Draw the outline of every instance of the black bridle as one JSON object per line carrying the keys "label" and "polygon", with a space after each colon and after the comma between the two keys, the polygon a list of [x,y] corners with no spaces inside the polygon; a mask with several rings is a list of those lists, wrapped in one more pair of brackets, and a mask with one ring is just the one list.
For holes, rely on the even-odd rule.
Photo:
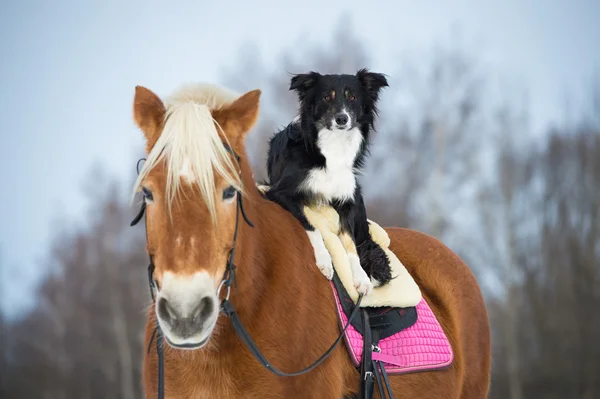
{"label": "black bridle", "polygon": [[[239,226],[240,213],[248,226],[255,227],[246,214],[241,193],[237,191],[236,196],[236,218],[232,244],[232,248],[229,253],[223,278],[216,292],[218,298],[223,287],[227,290],[225,297],[221,302],[220,309],[229,319],[239,339],[243,342],[260,364],[275,375],[286,377],[302,375],[314,369],[329,357],[341,340],[359,309],[363,296],[360,295],[356,304],[348,319],[347,323],[339,335],[327,351],[312,364],[304,369],[296,372],[288,373],[282,371],[273,366],[269,360],[262,354],[242,323],[233,305],[229,300],[232,286],[235,282],[235,274],[236,266],[234,262]],[[163,335],[156,317],[156,326],[152,334],[147,350],[149,355],[154,339],[156,343],[156,347],[158,358],[158,399],[164,399],[164,362]],[[154,278],[155,267],[152,254],[149,254],[148,277],[151,297],[154,304],[158,286]],[[145,214],[146,203],[144,200],[138,213],[129,226],[135,226]],[[225,148],[235,157],[239,168],[240,158],[230,146],[224,144]],[[139,175],[139,164],[144,158],[138,161],[137,169]]]}

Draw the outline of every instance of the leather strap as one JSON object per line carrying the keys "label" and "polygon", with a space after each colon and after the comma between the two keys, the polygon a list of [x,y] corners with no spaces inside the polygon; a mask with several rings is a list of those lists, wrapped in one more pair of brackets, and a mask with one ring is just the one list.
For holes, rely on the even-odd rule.
{"label": "leather strap", "polygon": [[364,334],[363,335],[363,357],[361,366],[360,397],[362,399],[369,399],[373,398],[374,381],[374,377],[372,359],[372,347],[371,349],[372,341],[371,328],[369,322],[369,316],[366,310],[362,310],[362,317]]}
{"label": "leather strap", "polygon": [[[394,399],[394,397],[390,382],[386,371],[383,362],[374,360],[373,363],[374,367],[374,371],[377,381],[381,398],[383,399],[387,398],[383,388],[385,382],[385,386],[387,393],[387,397],[390,399]],[[383,376],[383,384],[382,381],[382,375]]]}
{"label": "leather strap", "polygon": [[383,399],[385,398],[385,392],[383,388],[383,384],[381,376],[381,374],[378,370],[377,362],[374,361],[374,372],[380,396]]}
{"label": "leather strap", "polygon": [[384,362],[390,364],[392,364],[398,366],[403,366],[401,359],[397,357],[392,355],[388,355],[380,353],[375,352],[372,356],[374,361],[378,361],[382,363]]}
{"label": "leather strap", "polygon": [[362,300],[362,294],[358,300],[348,322],[338,337],[326,352],[312,364],[306,368],[297,372],[287,373],[280,370],[273,366],[268,360],[260,351],[239,318],[239,317],[232,304],[228,299],[224,299],[221,304],[221,309],[225,315],[229,318],[233,328],[240,339],[246,346],[261,365],[274,374],[280,376],[296,376],[304,374],[314,369],[330,356],[343,337],[350,324],[351,319],[354,318],[360,307]]}
{"label": "leather strap", "polygon": [[163,339],[162,332],[159,327],[157,334],[158,334],[157,339],[158,367],[158,399],[164,399],[164,356],[163,345],[164,341]]}

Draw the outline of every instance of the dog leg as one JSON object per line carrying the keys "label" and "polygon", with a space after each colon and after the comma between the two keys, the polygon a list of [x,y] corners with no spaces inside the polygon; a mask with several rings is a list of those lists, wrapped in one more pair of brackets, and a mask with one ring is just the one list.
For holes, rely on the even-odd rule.
{"label": "dog leg", "polygon": [[287,197],[272,189],[266,191],[266,197],[270,200],[278,204],[293,215],[303,226],[307,234],[314,251],[316,264],[320,271],[327,279],[332,280],[334,271],[331,256],[325,245],[321,233],[309,222],[301,208],[301,202]]}
{"label": "dog leg", "polygon": [[353,230],[361,265],[367,268],[367,273],[370,277],[374,287],[378,287],[389,282],[392,278],[390,262],[384,250],[378,244],[374,242],[370,234],[369,225],[367,218],[366,211],[362,195],[358,187],[355,196],[355,213]]}
{"label": "dog leg", "polygon": [[306,230],[306,232],[312,245],[314,250],[316,263],[318,268],[325,277],[330,280],[333,278],[334,271],[332,263],[332,259],[330,254],[326,247],[322,236],[319,230],[315,229],[313,230]]}
{"label": "dog leg", "polygon": [[353,278],[353,284],[359,294],[367,294],[373,290],[373,284],[369,279],[361,260],[358,254],[356,245],[353,236],[356,213],[356,207],[354,202],[350,201],[336,201],[332,204],[340,218],[340,232],[338,235],[348,255],[351,270]]}
{"label": "dog leg", "polygon": [[366,295],[370,293],[374,287],[363,267],[361,266],[361,262],[357,252],[357,249],[352,238],[348,232],[341,232],[339,237],[348,255],[353,280],[353,284],[359,294],[363,294]]}

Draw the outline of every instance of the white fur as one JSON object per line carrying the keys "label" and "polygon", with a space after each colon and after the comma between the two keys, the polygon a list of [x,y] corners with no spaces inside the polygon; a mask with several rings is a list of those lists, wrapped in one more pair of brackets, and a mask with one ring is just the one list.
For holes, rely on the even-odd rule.
{"label": "white fur", "polygon": [[[213,218],[216,223],[215,190],[215,172],[221,176],[231,185],[242,191],[242,182],[231,156],[224,146],[222,140],[228,140],[221,128],[212,117],[211,111],[231,103],[237,98],[236,94],[218,86],[207,84],[195,84],[182,87],[166,100],[166,120],[164,128],[156,143],[150,152],[134,186],[134,195],[140,188],[141,183],[153,167],[164,159],[167,167],[166,202],[170,211],[174,197],[180,186],[182,177],[189,182],[196,182]],[[222,130],[220,135],[217,128]]]}
{"label": "white fur", "polygon": [[330,280],[333,278],[333,266],[331,257],[324,243],[323,238],[319,230],[310,231],[306,230],[307,234],[312,245],[313,246],[317,265],[319,269],[326,278]]}
{"label": "white fur", "polygon": [[195,176],[191,167],[191,164],[188,158],[183,159],[183,164],[181,169],[179,173],[179,176],[183,178],[189,182],[193,181]]}
{"label": "white fur", "polygon": [[352,253],[348,253],[348,257],[354,286],[359,294],[367,295],[371,292],[374,287],[367,274],[361,266],[359,258],[357,254]]}
{"label": "white fur", "polygon": [[326,159],[326,167],[322,168],[311,170],[302,185],[302,189],[318,193],[323,196],[325,201],[330,201],[334,199],[343,200],[352,200],[356,186],[356,179],[354,174],[353,165],[363,140],[360,130],[357,128],[346,131],[336,129],[332,130],[324,129],[318,132],[317,144],[321,152]]}
{"label": "white fur", "polygon": [[376,288],[380,286],[381,286],[381,282],[378,280],[372,277],[371,279],[371,283],[372,283],[374,288]]}
{"label": "white fur", "polygon": [[[218,317],[218,300],[215,285],[215,278],[206,271],[197,272],[191,275],[179,275],[168,271],[164,273],[159,293],[155,303],[156,309],[156,314],[159,320],[162,330],[166,335],[170,342],[176,345],[192,344],[197,344],[203,341],[211,334]],[[164,298],[168,301],[169,307],[175,310],[178,316],[184,317],[191,316],[191,312],[195,309],[198,304],[200,299],[208,296],[212,298],[215,306],[213,313],[204,324],[204,329],[193,336],[185,338],[178,337],[171,332],[167,323],[161,322],[158,310],[159,299]]]}

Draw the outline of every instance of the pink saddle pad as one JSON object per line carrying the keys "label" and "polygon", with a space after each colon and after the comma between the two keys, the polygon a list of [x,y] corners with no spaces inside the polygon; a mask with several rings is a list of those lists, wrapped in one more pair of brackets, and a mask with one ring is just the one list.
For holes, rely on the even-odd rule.
{"label": "pink saddle pad", "polygon": [[[418,371],[436,370],[448,367],[453,362],[453,352],[449,341],[424,297],[416,307],[417,315],[417,320],[415,324],[393,335],[379,341],[380,352],[373,352],[372,356],[373,360],[378,360],[382,362],[388,374],[400,374]],[[351,324],[345,332],[345,341],[353,363],[358,367],[362,359],[363,353],[363,337]],[[331,283],[335,297],[338,317],[344,327],[349,320],[343,310],[335,286]]]}

